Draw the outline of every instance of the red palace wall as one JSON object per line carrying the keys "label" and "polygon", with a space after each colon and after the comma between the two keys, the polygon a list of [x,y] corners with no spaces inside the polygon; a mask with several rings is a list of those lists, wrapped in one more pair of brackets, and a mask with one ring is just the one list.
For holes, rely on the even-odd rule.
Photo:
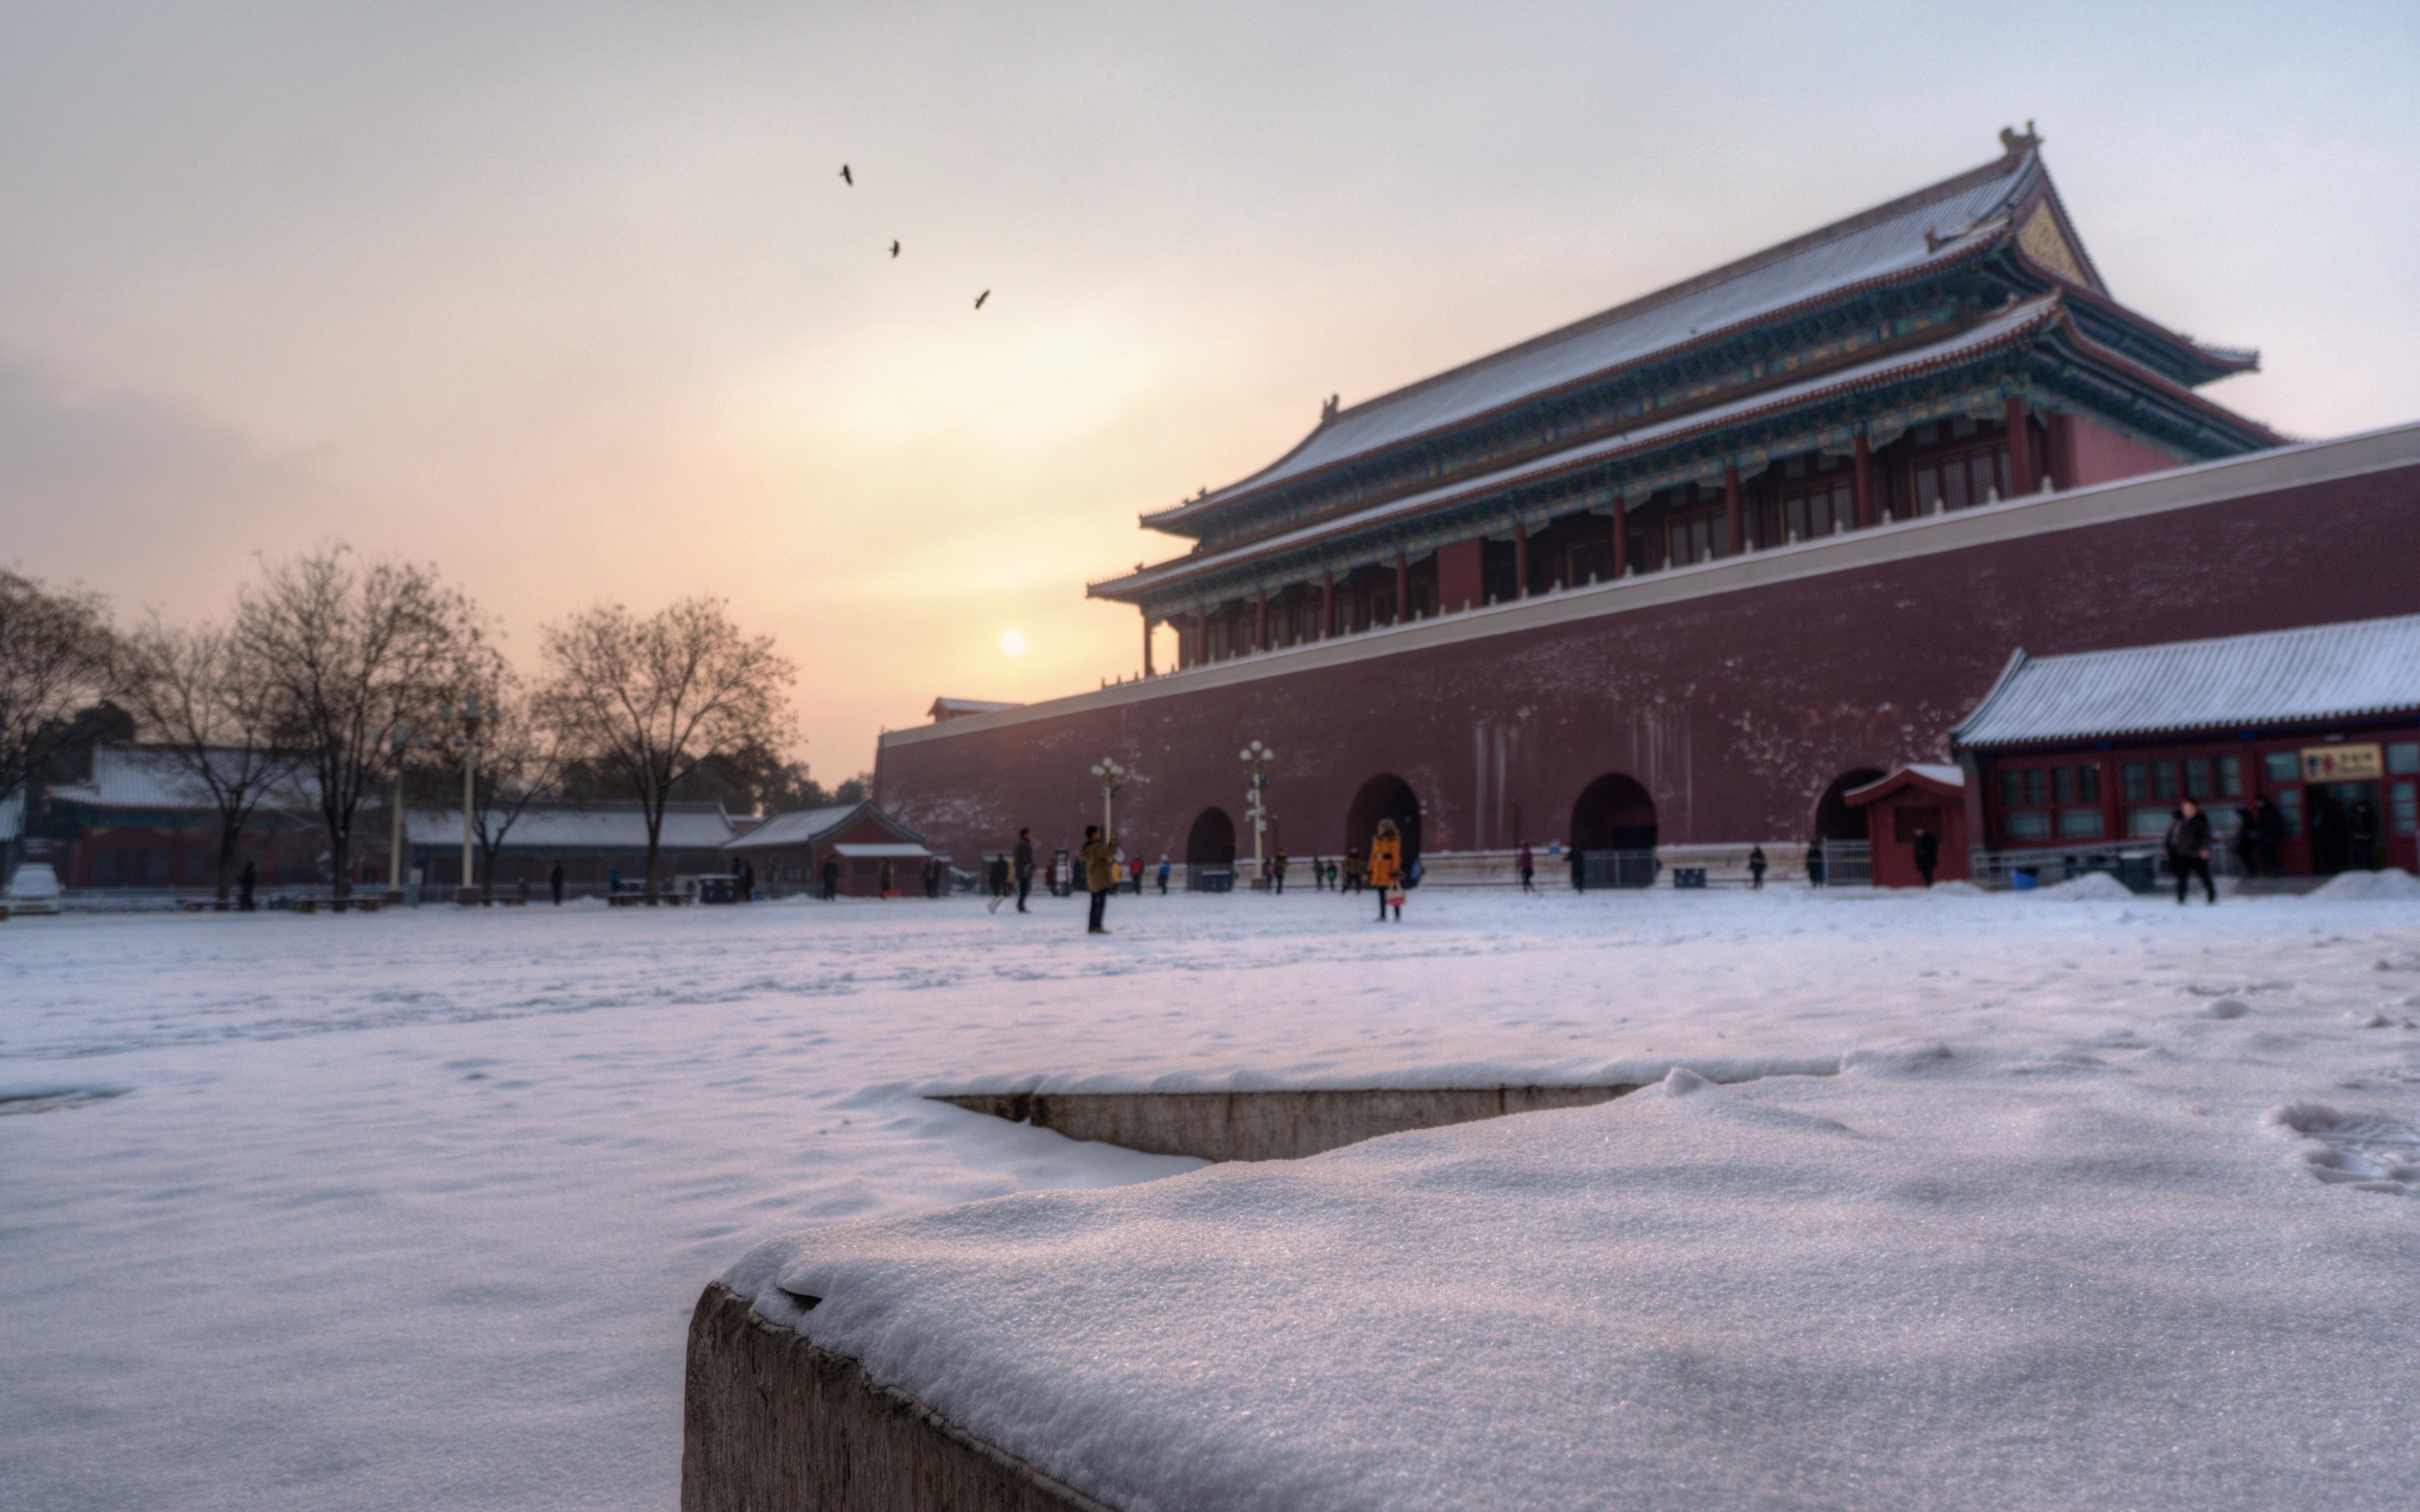
{"label": "red palace wall", "polygon": [[963,856],[1002,847],[1026,824],[1046,854],[1099,815],[1090,766],[1111,755],[1131,772],[1118,798],[1118,827],[1130,851],[1182,859],[1194,817],[1214,804],[1234,818],[1245,854],[1243,744],[1257,737],[1277,749],[1270,798],[1275,842],[1295,856],[1341,852],[1354,798],[1373,778],[1391,773],[1419,795],[1424,851],[1497,848],[1566,837],[1580,791],[1604,774],[1627,774],[1652,795],[1662,844],[1792,841],[1810,836],[1818,798],[1839,778],[1945,758],[1947,731],[1982,696],[2015,648],[2042,656],[2420,611],[2420,426],[1925,519],[1202,669],[1027,708],[885,736],[877,760],[876,800],[940,849]]}

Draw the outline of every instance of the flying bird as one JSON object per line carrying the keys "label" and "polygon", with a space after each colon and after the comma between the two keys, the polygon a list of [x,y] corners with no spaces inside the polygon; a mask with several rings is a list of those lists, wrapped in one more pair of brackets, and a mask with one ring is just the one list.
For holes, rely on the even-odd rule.
{"label": "flying bird", "polygon": [[849,165],[845,162],[841,167],[839,175],[846,185],[853,187],[853,177]]}
{"label": "flying bird", "polygon": [[974,308],[979,311],[987,300],[991,291],[987,289],[980,294],[974,302]]}
{"label": "flying bird", "polygon": [[890,255],[895,259],[900,254],[900,242],[895,239],[890,245]]}

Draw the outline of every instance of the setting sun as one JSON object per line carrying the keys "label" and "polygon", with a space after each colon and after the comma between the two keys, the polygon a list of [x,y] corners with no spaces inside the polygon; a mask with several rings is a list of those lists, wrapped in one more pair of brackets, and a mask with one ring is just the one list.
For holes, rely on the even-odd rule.
{"label": "setting sun", "polygon": [[1020,630],[1011,629],[1002,636],[1001,642],[1001,649],[1007,655],[1013,656],[1020,656],[1027,648],[1026,637]]}

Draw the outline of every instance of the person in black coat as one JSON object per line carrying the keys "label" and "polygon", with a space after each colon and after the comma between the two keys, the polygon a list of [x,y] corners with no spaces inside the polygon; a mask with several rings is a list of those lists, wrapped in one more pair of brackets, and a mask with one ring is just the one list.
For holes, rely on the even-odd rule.
{"label": "person in black coat", "polygon": [[1939,862],[1939,838],[1927,827],[1920,825],[1916,830],[1913,841],[1914,861],[1921,875],[1924,887],[1929,888],[1932,884]]}
{"label": "person in black coat", "polygon": [[256,861],[248,857],[238,875],[239,911],[249,912],[255,910],[255,895],[257,880]]}
{"label": "person in black coat", "polygon": [[1586,878],[1585,856],[1575,841],[1567,852],[1573,890],[1576,893],[1584,893],[1586,889]]}
{"label": "person in black coat", "polygon": [[1764,852],[1758,845],[1752,847],[1747,863],[1751,878],[1751,890],[1761,890],[1769,863]]}
{"label": "person in black coat", "polygon": [[2258,832],[2260,859],[2270,875],[2283,876],[2281,848],[2285,834],[2285,817],[2283,810],[2264,795],[2259,800]]}
{"label": "person in black coat", "polygon": [[1030,827],[1020,829],[1014,850],[1014,870],[1017,913],[1029,912],[1028,902],[1032,885],[1032,875],[1035,858]]}
{"label": "person in black coat", "polygon": [[559,857],[551,865],[549,876],[550,887],[552,903],[559,907],[565,901],[566,878],[566,870]]}
{"label": "person in black coat", "polygon": [[825,902],[836,901],[841,871],[839,860],[835,856],[828,856],[821,867],[822,897]]}
{"label": "person in black coat", "polygon": [[2163,841],[2172,872],[2176,875],[2178,902],[2180,906],[2187,901],[2189,882],[2198,874],[2210,903],[2215,904],[2215,890],[2209,866],[2211,826],[2195,800],[2187,799],[2180,804]]}

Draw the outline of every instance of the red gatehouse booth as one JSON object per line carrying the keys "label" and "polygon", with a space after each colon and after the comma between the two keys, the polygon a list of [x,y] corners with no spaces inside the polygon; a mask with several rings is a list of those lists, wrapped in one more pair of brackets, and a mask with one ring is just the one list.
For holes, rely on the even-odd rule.
{"label": "red gatehouse booth", "polygon": [[2062,850],[2156,851],[2180,801],[2192,798],[2210,815],[2224,868],[2295,877],[2386,867],[2420,869],[2420,614],[2045,657],[2016,653],[1991,691],[1952,734],[1953,747],[1980,780],[1977,798],[1988,850],[2053,855]]}
{"label": "red gatehouse booth", "polygon": [[1916,858],[1920,837],[1930,833],[1939,845],[1934,881],[1968,880],[1970,874],[1963,772],[1957,765],[1929,764],[1905,765],[1885,777],[1840,795],[1842,804],[1864,816],[1870,846],[1873,884],[1878,887],[1913,887],[1926,885]]}
{"label": "red gatehouse booth", "polygon": [[916,833],[871,801],[775,814],[721,848],[735,864],[743,857],[755,868],[759,888],[774,898],[818,888],[825,862],[837,862],[836,891],[849,897],[882,897],[885,867],[889,868],[892,891],[905,896],[920,893],[923,865],[936,855]]}

